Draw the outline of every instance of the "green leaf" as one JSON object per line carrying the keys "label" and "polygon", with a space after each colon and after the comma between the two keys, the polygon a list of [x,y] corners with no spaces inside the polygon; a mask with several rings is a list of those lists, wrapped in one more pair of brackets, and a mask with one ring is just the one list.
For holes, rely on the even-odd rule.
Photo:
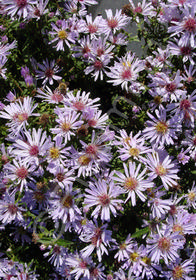
{"label": "green leaf", "polygon": [[137,231],[133,234],[132,235],[131,237],[134,238],[139,238],[143,235],[149,233],[149,228],[147,227],[142,229],[141,229]]}

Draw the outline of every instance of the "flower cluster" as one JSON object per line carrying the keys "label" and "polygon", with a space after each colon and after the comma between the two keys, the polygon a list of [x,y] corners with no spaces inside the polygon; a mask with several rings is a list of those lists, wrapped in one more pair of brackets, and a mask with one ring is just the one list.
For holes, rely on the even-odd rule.
{"label": "flower cluster", "polygon": [[[0,76],[4,84],[0,107],[1,130],[0,143],[0,235],[4,252],[0,256],[0,278],[5,279],[65,279],[102,280],[143,279],[194,280],[195,270],[196,200],[195,172],[196,160],[196,92],[195,88],[196,4],[194,0],[141,1],[136,5],[131,1],[119,10],[106,9],[105,16],[99,15],[94,17],[88,13],[88,6],[98,4],[95,0],[50,1],[46,0],[0,0],[0,12],[2,16],[0,52]],[[131,22],[138,26],[138,41],[143,38],[145,50],[143,57],[139,58],[127,46],[135,39],[126,29]]]}

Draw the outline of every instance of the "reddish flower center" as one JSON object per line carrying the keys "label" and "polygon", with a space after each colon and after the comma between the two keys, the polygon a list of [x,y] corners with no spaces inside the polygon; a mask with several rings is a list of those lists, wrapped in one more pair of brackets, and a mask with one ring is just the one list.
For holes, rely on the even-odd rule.
{"label": "reddish flower center", "polygon": [[170,239],[166,237],[163,237],[159,239],[158,244],[158,248],[162,251],[168,251],[170,248],[171,243]]}
{"label": "reddish flower center", "polygon": [[57,180],[60,182],[62,182],[65,178],[64,174],[62,173],[58,173],[56,176]]}
{"label": "reddish flower center", "polygon": [[166,85],[166,90],[170,92],[175,92],[173,91],[177,88],[176,87],[175,83],[170,83]]}
{"label": "reddish flower center", "polygon": [[100,244],[102,242],[101,237],[102,232],[101,228],[97,228],[95,231],[95,233],[91,239],[91,241],[92,245],[97,246],[97,245],[98,239]]}
{"label": "reddish flower center", "polygon": [[180,109],[182,110],[186,110],[190,108],[191,106],[191,102],[187,99],[183,100],[180,102]]}
{"label": "reddish flower center", "polygon": [[95,33],[96,33],[98,29],[98,27],[96,25],[90,24],[88,26],[89,33],[92,33],[90,34]]}
{"label": "reddish flower center", "polygon": [[88,121],[88,125],[91,127],[92,127],[96,126],[97,122],[97,120],[93,119],[92,119]]}
{"label": "reddish flower center", "polygon": [[79,111],[83,111],[85,107],[85,106],[81,101],[77,101],[73,103],[74,108],[75,108]]}
{"label": "reddish flower center", "polygon": [[122,79],[125,80],[130,79],[132,77],[132,73],[130,69],[127,69],[123,71],[121,77],[122,75]]}
{"label": "reddish flower center", "polygon": [[195,31],[196,27],[196,22],[194,18],[190,18],[186,20],[184,24],[184,28],[188,31],[191,32]]}
{"label": "reddish flower center", "polygon": [[104,54],[105,53],[104,49],[100,48],[98,48],[97,51],[97,55],[100,56]]}
{"label": "reddish flower center", "polygon": [[39,152],[39,149],[37,145],[34,145],[30,147],[29,152],[30,156],[37,156]]}
{"label": "reddish flower center", "polygon": [[14,204],[9,204],[8,206],[8,210],[11,215],[13,215],[17,213],[18,207]]}
{"label": "reddish flower center", "polygon": [[192,52],[192,48],[188,46],[183,46],[185,47],[181,47],[180,50],[181,54],[184,55],[190,55]]}
{"label": "reddish flower center", "polygon": [[107,194],[103,194],[99,196],[99,203],[103,206],[108,206],[110,202],[110,198]]}
{"label": "reddish flower center", "polygon": [[52,77],[54,73],[54,71],[50,68],[49,68],[45,70],[45,76],[49,78],[53,78]]}
{"label": "reddish flower center", "polygon": [[89,52],[90,52],[90,50],[88,46],[86,46],[82,49],[82,53],[85,54]]}
{"label": "reddish flower center", "polygon": [[40,11],[37,7],[34,12],[34,15],[40,17],[41,13],[40,15]]}
{"label": "reddish flower center", "polygon": [[113,29],[114,28],[118,26],[118,20],[114,18],[110,18],[112,19],[108,19],[107,22],[109,27]]}
{"label": "reddish flower center", "polygon": [[4,164],[5,164],[9,162],[9,160],[7,156],[6,155],[2,155],[1,160],[3,165]]}
{"label": "reddish flower center", "polygon": [[53,249],[53,250],[56,254],[60,254],[61,251],[60,246],[56,245],[55,245]]}
{"label": "reddish flower center", "polygon": [[196,135],[193,139],[193,145],[196,146]]}
{"label": "reddish flower center", "polygon": [[34,197],[37,202],[42,202],[44,200],[45,196],[43,192],[39,191],[35,191],[34,193]]}
{"label": "reddish flower center", "polygon": [[94,62],[94,67],[96,70],[100,70],[103,66],[103,63],[101,61],[97,60]]}
{"label": "reddish flower center", "polygon": [[172,229],[173,229],[173,233],[174,232],[180,231],[179,232],[181,235],[183,233],[183,229],[182,226],[181,226],[177,224],[175,224]]}
{"label": "reddish flower center", "polygon": [[143,11],[141,6],[139,6],[135,8],[134,13],[142,13],[142,11]]}
{"label": "reddish flower center", "polygon": [[86,149],[86,153],[89,154],[96,155],[97,153],[97,146],[93,144],[91,144],[87,146]]}
{"label": "reddish flower center", "polygon": [[23,166],[22,166],[16,170],[16,176],[19,178],[23,180],[24,179],[28,176],[28,170]]}
{"label": "reddish flower center", "polygon": [[63,99],[63,95],[58,92],[55,92],[51,97],[52,100],[56,102],[61,102]]}
{"label": "reddish flower center", "polygon": [[79,267],[83,269],[86,269],[88,264],[87,262],[83,261],[82,260],[79,264]]}
{"label": "reddish flower center", "polygon": [[27,0],[16,0],[16,3],[19,8],[24,8],[27,4]]}

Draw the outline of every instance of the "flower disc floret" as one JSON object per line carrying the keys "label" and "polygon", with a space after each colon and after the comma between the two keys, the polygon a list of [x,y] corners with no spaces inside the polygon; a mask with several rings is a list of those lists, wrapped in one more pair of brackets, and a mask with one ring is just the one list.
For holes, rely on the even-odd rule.
{"label": "flower disc floret", "polygon": [[66,31],[65,30],[61,30],[59,31],[58,32],[58,37],[62,40],[63,40],[67,39],[68,35]]}
{"label": "flower disc floret", "polygon": [[27,168],[26,168],[23,166],[19,167],[16,171],[16,176],[22,180],[26,178],[27,178],[28,174],[28,172]]}
{"label": "flower disc floret", "polygon": [[50,156],[52,159],[56,159],[59,158],[60,154],[60,152],[58,148],[56,147],[52,147],[51,149],[50,147],[49,154],[50,152]]}

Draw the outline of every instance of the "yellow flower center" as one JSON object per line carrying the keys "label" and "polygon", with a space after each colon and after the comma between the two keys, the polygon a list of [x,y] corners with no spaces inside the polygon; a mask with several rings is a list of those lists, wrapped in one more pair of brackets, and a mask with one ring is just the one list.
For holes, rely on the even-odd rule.
{"label": "yellow flower center", "polygon": [[61,130],[62,128],[63,132],[68,132],[70,130],[71,126],[71,124],[69,123],[63,122],[61,125]]}
{"label": "yellow flower center", "polygon": [[137,157],[138,156],[140,151],[138,150],[140,149],[134,148],[130,148],[129,150],[129,154],[132,156],[136,156]]}
{"label": "yellow flower center", "polygon": [[182,277],[184,273],[184,272],[183,268],[179,265],[175,267],[172,272],[173,276],[173,277],[175,280],[180,279],[182,279]]}
{"label": "yellow flower center", "polygon": [[133,177],[128,177],[127,179],[126,177],[125,183],[126,184],[124,184],[127,189],[131,191],[136,189],[136,188],[138,185],[138,181]]}
{"label": "yellow flower center", "polygon": [[88,165],[90,163],[91,159],[90,157],[86,155],[83,155],[79,157],[78,162],[82,165]]}
{"label": "yellow flower center", "polygon": [[156,128],[157,132],[162,133],[160,134],[165,134],[167,132],[168,128],[168,126],[165,122],[161,121],[159,122],[158,122],[155,128]]}
{"label": "yellow flower center", "polygon": [[50,149],[50,156],[52,159],[56,159],[59,158],[60,153],[58,148],[54,147],[53,147],[51,148]]}
{"label": "yellow flower center", "polygon": [[179,234],[182,234],[183,232],[183,230],[182,226],[181,226],[177,224],[175,224],[172,229],[173,229],[173,232],[175,232],[179,231]]}
{"label": "yellow flower center", "polygon": [[170,248],[171,243],[169,238],[163,237],[159,239],[158,244],[158,248],[162,251],[168,251]]}
{"label": "yellow flower center", "polygon": [[134,262],[138,260],[137,259],[139,256],[140,255],[136,252],[132,252],[134,253],[130,254],[130,260]]}
{"label": "yellow flower center", "polygon": [[143,257],[145,258],[142,258],[142,260],[145,264],[150,265],[151,265],[151,259],[147,257]]}
{"label": "yellow flower center", "polygon": [[196,193],[192,191],[188,193],[188,197],[190,201],[194,201],[195,197],[196,197]]}
{"label": "yellow flower center", "polygon": [[58,32],[58,37],[62,40],[66,39],[68,36],[67,32],[64,30],[62,30]]}
{"label": "yellow flower center", "polygon": [[155,172],[156,170],[157,175],[162,176],[166,174],[167,173],[167,169],[162,166],[163,165],[159,165],[157,166]]}

